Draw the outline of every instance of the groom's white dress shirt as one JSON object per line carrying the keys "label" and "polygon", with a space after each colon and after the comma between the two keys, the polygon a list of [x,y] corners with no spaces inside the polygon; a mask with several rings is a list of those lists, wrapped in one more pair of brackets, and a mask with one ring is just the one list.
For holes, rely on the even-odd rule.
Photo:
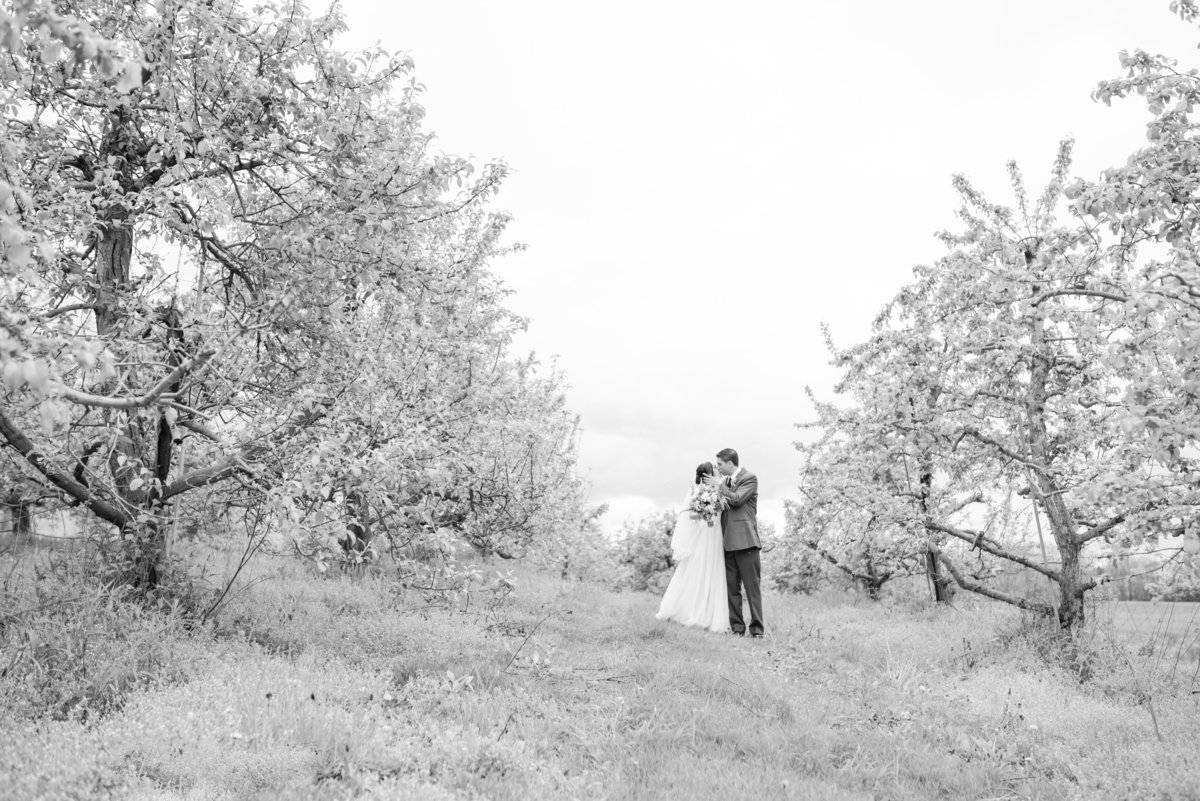
{"label": "groom's white dress shirt", "polygon": [[733,473],[726,477],[729,486],[731,486],[738,475],[742,470],[742,469],[739,465]]}

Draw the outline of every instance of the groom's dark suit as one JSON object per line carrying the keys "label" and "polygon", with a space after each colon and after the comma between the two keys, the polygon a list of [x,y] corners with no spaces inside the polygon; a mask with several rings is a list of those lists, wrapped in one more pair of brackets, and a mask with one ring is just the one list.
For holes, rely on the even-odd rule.
{"label": "groom's dark suit", "polygon": [[747,628],[744,621],[741,590],[744,586],[751,613],[749,629],[752,635],[760,635],[764,632],[760,585],[761,574],[760,549],[756,515],[758,489],[756,476],[745,469],[741,469],[731,478],[726,478],[721,484],[721,491],[728,501],[728,507],[721,515],[731,630],[742,635]]}

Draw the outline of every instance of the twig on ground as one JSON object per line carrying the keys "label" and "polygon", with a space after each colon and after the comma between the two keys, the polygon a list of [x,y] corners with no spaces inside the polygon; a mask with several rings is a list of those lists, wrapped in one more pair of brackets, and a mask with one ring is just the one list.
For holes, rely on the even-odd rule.
{"label": "twig on ground", "polygon": [[500,740],[508,730],[509,725],[513,720],[516,715],[516,711],[515,709],[509,713],[501,730],[495,741],[499,742]]}
{"label": "twig on ground", "polygon": [[[749,712],[756,717],[762,718],[766,717],[763,713],[755,709],[742,699],[738,699],[738,703]],[[736,687],[744,693],[750,692],[746,688],[734,681],[723,675],[720,675],[719,678],[731,684]]]}
{"label": "twig on ground", "polygon": [[501,673],[506,673],[513,663],[520,652],[540,626],[550,617],[551,613],[547,613],[529,632],[515,651],[514,651]]}

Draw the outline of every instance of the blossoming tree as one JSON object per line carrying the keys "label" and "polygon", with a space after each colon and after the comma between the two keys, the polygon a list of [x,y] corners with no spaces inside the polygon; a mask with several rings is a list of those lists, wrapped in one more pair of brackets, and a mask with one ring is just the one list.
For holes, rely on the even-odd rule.
{"label": "blossoming tree", "polygon": [[[1084,548],[1102,540],[1127,548],[1171,522],[1189,496],[1180,477],[1156,468],[1155,453],[1126,435],[1175,340],[1155,316],[1136,312],[1144,292],[1130,260],[1104,248],[1093,225],[1056,223],[1055,211],[1067,181],[1071,143],[1063,144],[1047,189],[1031,203],[1015,166],[1010,168],[1016,204],[1013,209],[991,203],[961,177],[955,182],[963,201],[964,232],[941,235],[950,252],[930,267],[917,268],[917,282],[900,293],[870,343],[842,354],[857,403],[855,414],[832,420],[833,430],[865,451],[855,464],[855,489],[870,497],[902,531],[918,536],[961,587],[1056,617],[1067,628],[1083,621],[1085,593],[1099,582],[1085,570]],[[966,573],[940,541],[956,541],[970,549],[1041,574],[1056,588],[1049,602],[1000,589]],[[1009,545],[996,536],[995,522],[1005,515],[1014,493],[1031,501],[1036,525],[1047,541],[1040,553]]]}
{"label": "blossoming tree", "polygon": [[8,469],[112,526],[129,582],[150,589],[161,577],[167,527],[182,498],[202,490],[217,504],[239,495],[297,522],[366,531],[374,521],[417,517],[436,525],[446,513],[479,544],[537,533],[551,504],[579,509],[572,475],[574,419],[562,404],[560,375],[539,376],[506,352],[522,322],[503,307],[504,290],[488,267],[502,252],[506,217],[488,207],[505,173],[502,164],[483,167],[436,152],[422,123],[409,61],[377,50],[345,55],[332,45],[343,24],[337,12],[313,19],[299,3],[275,0],[254,9],[186,0],[133,4],[87,0],[55,12],[49,3],[25,0],[0,19],[4,116],[0,186],[0,283],[9,302],[0,319],[0,437]]}

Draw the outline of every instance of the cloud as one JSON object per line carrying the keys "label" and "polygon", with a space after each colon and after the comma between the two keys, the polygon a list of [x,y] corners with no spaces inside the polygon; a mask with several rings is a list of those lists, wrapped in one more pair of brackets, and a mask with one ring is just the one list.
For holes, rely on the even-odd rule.
{"label": "cloud", "polygon": [[462,2],[391,5],[347,0],[348,44],[362,47],[385,35],[384,47],[412,53],[428,125],[447,152],[502,157],[512,168],[497,204],[514,215],[509,240],[531,245],[492,265],[512,290],[511,307],[532,321],[513,349],[557,356],[570,384],[568,403],[581,415],[580,471],[592,484],[591,501],[611,503],[610,522],[682,502],[696,464],[731,446],[760,478],[762,519],[782,523],[782,499],[798,495],[797,423],[813,419],[803,387],[829,400],[836,378],[819,327],[826,322],[840,347],[864,340],[880,308],[912,277],[912,265],[934,261],[945,251],[933,233],[957,227],[951,175],[962,172],[997,203],[1012,202],[1005,162],[1013,158],[1023,166],[1031,192],[1039,192],[1061,136],[1077,134],[1075,174],[1092,178],[1145,142],[1145,109],[1137,99],[1105,106],[1088,97],[1096,82],[1118,73],[1117,51],[1137,47],[1194,61],[1194,28],[1179,24],[1165,8],[1115,0],[1078,4],[1012,0],[1001,14],[984,4],[942,3],[934,15],[897,3],[650,4],[615,1],[601,15],[583,4]]}

